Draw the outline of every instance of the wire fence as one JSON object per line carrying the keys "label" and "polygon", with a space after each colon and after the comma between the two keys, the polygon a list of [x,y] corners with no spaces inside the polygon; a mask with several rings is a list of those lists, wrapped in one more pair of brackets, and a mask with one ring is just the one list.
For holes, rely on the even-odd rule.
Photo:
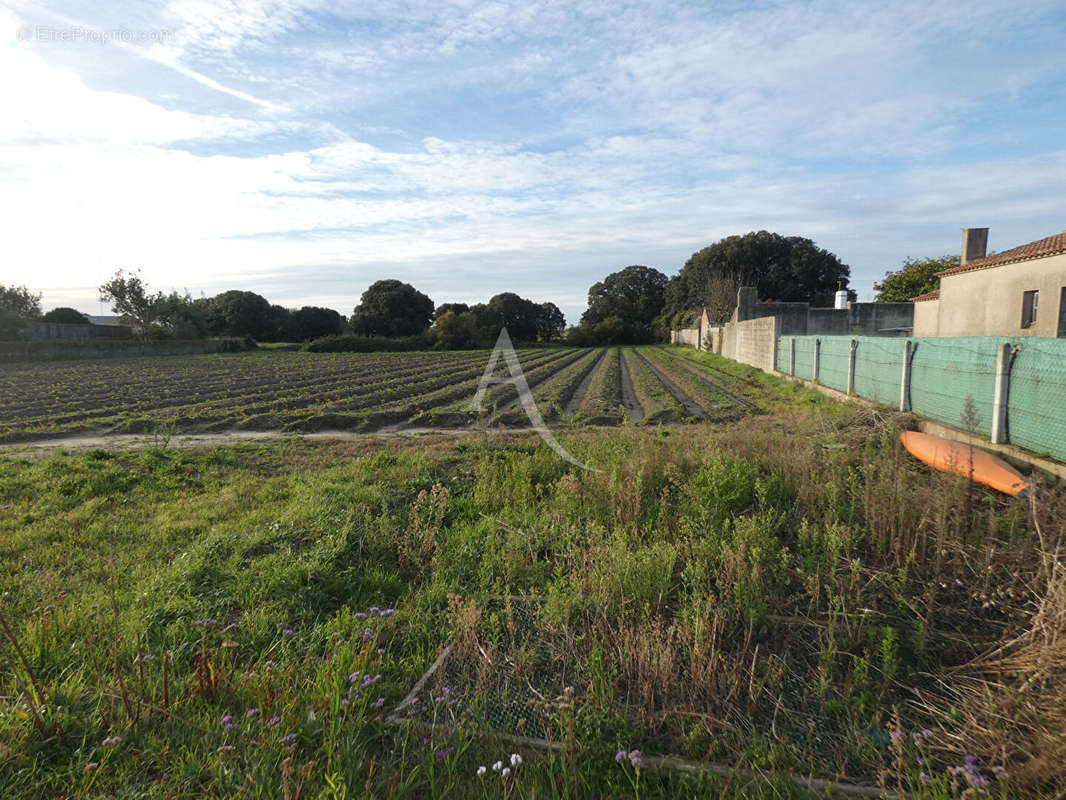
{"label": "wire fence", "polygon": [[[776,345],[778,370],[846,392],[851,382],[855,395],[898,408],[902,397],[915,415],[987,437],[991,435],[996,405],[996,378],[1000,347],[1005,343],[1011,346],[1002,401],[1006,406],[1006,442],[1066,462],[1066,339],[981,337],[920,338],[823,336],[782,336]],[[909,355],[909,383],[904,392],[905,356]],[[851,352],[853,341],[856,349],[852,373]]]}

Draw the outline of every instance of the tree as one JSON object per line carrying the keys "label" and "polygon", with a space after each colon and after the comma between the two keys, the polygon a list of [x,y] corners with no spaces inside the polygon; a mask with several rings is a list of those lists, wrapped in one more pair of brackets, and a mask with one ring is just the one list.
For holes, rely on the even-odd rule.
{"label": "tree", "polygon": [[0,340],[17,339],[26,323],[40,317],[40,303],[41,295],[32,293],[24,286],[5,286],[0,283]]}
{"label": "tree", "polygon": [[588,308],[580,320],[584,324],[594,325],[611,317],[618,317],[627,328],[650,325],[663,311],[668,278],[656,269],[638,265],[632,265],[610,274],[604,280],[591,285],[588,294]]}
{"label": "tree", "polygon": [[216,296],[207,303],[207,320],[210,331],[215,335],[236,336],[246,336],[258,340],[267,341],[273,338],[277,329],[276,314],[270,303],[260,295],[248,291],[230,290]]}
{"label": "tree", "polygon": [[353,332],[365,335],[377,335],[391,337],[411,336],[427,331],[434,316],[434,305],[432,300],[409,284],[393,279],[375,281],[362,295],[360,304],[356,306],[349,324]]}
{"label": "tree", "polygon": [[429,335],[434,347],[443,350],[469,349],[480,345],[481,333],[476,315],[470,311],[458,312],[447,310],[437,316]]}
{"label": "tree", "polygon": [[829,251],[819,248],[809,239],[797,236],[787,237],[763,230],[739,236],[727,237],[693,254],[681,269],[677,283],[671,287],[667,312],[673,314],[682,310],[700,308],[708,303],[708,293],[712,279],[733,280],[737,286],[754,286],[761,299],[784,301],[804,301],[816,305],[829,306],[841,280],[846,283],[850,275],[850,268]]}
{"label": "tree", "polygon": [[172,291],[169,295],[161,296],[156,305],[156,318],[162,329],[152,331],[153,335],[162,335],[168,338],[185,339],[198,339],[208,335],[208,322],[205,304],[192,298],[187,291],[184,296]]}
{"label": "tree", "polygon": [[101,301],[110,302],[113,312],[136,324],[139,328],[141,337],[147,338],[152,324],[157,318],[159,309],[164,299],[162,293],[150,294],[139,273],[127,275],[119,268],[110,280],[99,287],[99,294]]}
{"label": "tree", "polygon": [[537,336],[540,341],[550,341],[560,338],[565,328],[565,318],[561,311],[554,303],[544,302],[539,305],[539,311],[537,315]]}
{"label": "tree", "polygon": [[47,312],[41,318],[41,322],[46,322],[60,324],[76,324],[80,325],[91,324],[91,322],[87,316],[72,308],[68,307],[58,307]]}
{"label": "tree", "polygon": [[900,270],[887,272],[883,281],[873,285],[878,294],[875,299],[878,302],[906,302],[919,295],[936,290],[939,286],[939,279],[937,273],[959,265],[960,261],[959,255],[947,255],[939,258],[905,259]]}
{"label": "tree", "polygon": [[333,309],[319,307],[305,306],[292,312],[289,320],[288,333],[287,337],[294,341],[307,341],[330,335],[343,333],[345,320],[343,316]]}
{"label": "tree", "polygon": [[498,324],[495,331],[490,331],[490,335],[494,337],[499,334],[499,327],[506,327],[512,340],[517,341],[534,341],[537,337],[540,318],[543,312],[538,305],[512,292],[504,292],[494,296],[489,300],[488,309],[497,316]]}
{"label": "tree", "polygon": [[465,303],[444,303],[437,306],[435,312],[434,317],[435,319],[439,318],[444,314],[450,311],[459,314],[460,314],[470,311],[470,306]]}

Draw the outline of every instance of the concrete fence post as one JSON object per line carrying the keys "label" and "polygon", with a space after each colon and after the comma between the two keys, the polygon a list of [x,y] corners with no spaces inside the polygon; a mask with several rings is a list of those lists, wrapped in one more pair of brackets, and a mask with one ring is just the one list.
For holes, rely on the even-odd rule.
{"label": "concrete fence post", "polygon": [[991,442],[997,444],[1006,443],[1008,438],[1008,399],[1009,389],[1012,345],[1006,342],[1000,344],[997,353],[996,373],[993,406],[993,416],[991,430]]}
{"label": "concrete fence post", "polygon": [[904,341],[899,408],[901,412],[909,411],[910,401],[911,365],[912,343],[910,339]]}
{"label": "concrete fence post", "polygon": [[820,361],[821,341],[819,337],[814,340],[813,375],[813,382],[820,382]]}
{"label": "concrete fence post", "polygon": [[796,340],[794,336],[790,338],[790,362],[789,366],[790,374],[794,377],[796,373],[795,367],[796,353]]}
{"label": "concrete fence post", "polygon": [[850,339],[850,345],[849,360],[847,382],[847,394],[852,396],[855,392],[855,374],[857,347],[858,345],[857,339]]}

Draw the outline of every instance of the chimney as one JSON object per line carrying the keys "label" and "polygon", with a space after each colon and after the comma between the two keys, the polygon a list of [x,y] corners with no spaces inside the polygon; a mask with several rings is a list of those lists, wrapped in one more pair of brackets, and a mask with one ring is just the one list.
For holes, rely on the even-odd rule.
{"label": "chimney", "polygon": [[988,228],[963,228],[961,257],[960,266],[968,263],[985,257],[987,250]]}

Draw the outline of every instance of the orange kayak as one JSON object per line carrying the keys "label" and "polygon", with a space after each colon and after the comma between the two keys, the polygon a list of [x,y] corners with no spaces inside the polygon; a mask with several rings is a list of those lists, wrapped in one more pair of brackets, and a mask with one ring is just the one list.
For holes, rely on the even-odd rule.
{"label": "orange kayak", "polygon": [[907,431],[900,434],[900,441],[907,450],[918,459],[939,470],[958,474],[968,478],[970,474],[972,456],[972,477],[974,481],[1009,495],[1016,495],[1029,489],[1030,485],[1020,473],[998,457],[980,449],[925,433]]}

